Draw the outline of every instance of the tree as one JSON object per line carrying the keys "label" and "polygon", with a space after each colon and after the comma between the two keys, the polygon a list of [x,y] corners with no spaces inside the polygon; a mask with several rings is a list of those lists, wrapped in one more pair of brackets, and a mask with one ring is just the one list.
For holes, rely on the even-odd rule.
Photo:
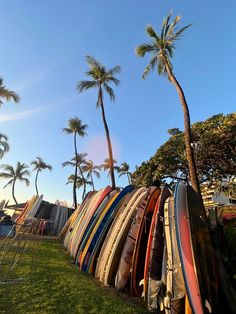
{"label": "tree", "polygon": [[[83,178],[79,176],[77,176],[76,184],[76,188],[78,189],[82,186],[84,185]],[[66,184],[70,184],[70,183],[74,184],[75,177],[74,174],[72,174],[68,177],[67,182]]]}
{"label": "tree", "polygon": [[[89,184],[87,185],[92,185],[92,182],[87,180],[83,177],[79,176],[77,176],[76,185],[76,189],[78,189],[83,186]],[[67,184],[73,183],[74,184],[75,177],[72,173],[68,178],[66,185]]]}
{"label": "tree", "polygon": [[47,170],[52,171],[52,166],[44,162],[44,160],[40,157],[36,157],[36,159],[31,162],[32,163],[30,164],[34,166],[33,171],[35,170],[36,172],[35,183],[35,187],[37,195],[39,194],[38,191],[37,183],[39,172],[43,171],[41,170],[49,169]]}
{"label": "tree", "polygon": [[6,135],[0,133],[0,160],[4,155],[4,154],[8,152],[10,148],[8,143],[8,139]]}
{"label": "tree", "polygon": [[157,34],[152,26],[150,24],[146,29],[147,33],[151,40],[151,43],[143,44],[137,47],[136,52],[138,56],[144,57],[146,53],[150,53],[152,56],[150,63],[147,66],[144,72],[143,76],[144,80],[151,70],[153,70],[157,65],[158,75],[167,75],[169,80],[175,87],[179,96],[184,116],[184,126],[185,130],[184,135],[185,144],[186,156],[188,163],[189,170],[190,180],[194,189],[199,195],[201,198],[201,193],[198,179],[197,172],[192,144],[192,137],[190,125],[190,117],[189,110],[185,96],[182,88],[176,78],[174,74],[171,59],[173,56],[174,49],[176,49],[175,42],[180,39],[184,31],[192,25],[190,24],[178,30],[178,23],[182,17],[177,16],[172,23],[170,21],[172,12],[163,21],[161,33],[160,35]]}
{"label": "tree", "polygon": [[7,89],[3,84],[3,80],[4,79],[0,78],[0,107],[3,103],[3,100],[1,99],[6,99],[4,100],[8,101],[12,100],[17,103],[18,101],[19,103],[20,99],[18,95],[13,91]]}
{"label": "tree", "polygon": [[128,170],[130,169],[129,165],[125,162],[123,162],[119,168],[118,170],[119,176],[119,177],[123,175],[127,175],[128,181],[130,185],[131,183],[131,172]]}
{"label": "tree", "polygon": [[30,182],[28,178],[27,178],[30,174],[30,172],[27,165],[23,163],[17,162],[15,169],[10,165],[4,164],[0,166],[5,171],[0,173],[0,178],[5,179],[9,179],[9,180],[5,186],[2,188],[5,188],[10,185],[12,186],[12,196],[18,208],[18,204],[17,201],[15,197],[15,184],[17,180],[23,182],[28,186],[29,186]]}
{"label": "tree", "polygon": [[[76,159],[74,156],[70,161],[66,161],[63,163],[62,164],[63,167],[68,166],[68,165],[76,168],[76,167],[78,168],[80,172],[80,176],[81,176],[83,180],[83,184],[84,188],[82,197],[83,199],[86,193],[86,181],[84,177],[82,169],[83,165],[85,165],[86,161],[85,157],[88,155],[85,153],[80,153],[78,154],[77,155],[77,162],[76,164]],[[74,180],[76,181],[74,175]],[[74,192],[74,188],[73,186],[73,190]],[[75,184],[74,185],[75,187]]]}
{"label": "tree", "polygon": [[84,166],[82,166],[82,172],[87,172],[87,179],[91,179],[92,187],[93,187],[93,191],[95,190],[93,176],[94,175],[98,178],[102,177],[101,176],[99,172],[101,169],[101,167],[100,166],[96,166],[92,160],[88,160],[90,161],[86,161]]}
{"label": "tree", "polygon": [[[78,156],[77,145],[77,135],[84,137],[86,134],[87,136],[86,130],[88,126],[81,121],[78,117],[73,117],[75,118],[71,118],[68,122],[68,126],[67,128],[63,128],[63,132],[67,133],[68,134],[73,134],[74,144],[74,148],[75,158],[76,160]],[[76,161],[75,166],[74,182],[73,189],[73,196],[75,208],[77,208],[77,201],[76,188],[76,184],[78,168],[78,164]]]}
{"label": "tree", "polygon": [[[214,182],[229,183],[234,181],[236,170],[236,154],[235,150],[236,144],[236,112],[228,115],[219,114],[211,117],[205,121],[194,123],[191,127],[198,171],[200,183],[208,182],[210,184]],[[135,172],[132,175],[132,183],[136,185],[145,185],[153,179],[162,179],[168,177],[174,180],[178,178],[189,178],[189,172],[188,164],[184,150],[184,134],[181,130],[172,129],[168,131],[171,136],[164,144],[159,147],[154,155],[147,162],[143,162],[141,166],[136,168]]]}
{"label": "tree", "polygon": [[102,118],[105,130],[108,148],[110,173],[111,175],[112,188],[115,189],[115,181],[113,161],[113,156],[112,147],[109,130],[107,123],[105,114],[104,101],[104,91],[108,94],[111,102],[115,101],[115,95],[113,89],[109,85],[109,83],[114,83],[117,87],[121,82],[113,75],[120,73],[121,69],[120,66],[116,66],[111,69],[107,70],[100,62],[91,56],[87,56],[86,58],[88,65],[89,69],[85,74],[93,80],[80,81],[77,86],[77,88],[80,93],[89,89],[94,88],[98,89],[98,97],[96,105],[97,108],[101,108]]}
{"label": "tree", "polygon": [[[99,166],[105,171],[108,171],[108,173],[107,177],[111,176],[110,160],[107,157],[104,161],[104,163]],[[113,167],[113,172],[114,170],[118,171],[119,169],[119,167],[118,166],[114,166],[114,164],[118,163],[117,162],[114,158],[112,161]]]}

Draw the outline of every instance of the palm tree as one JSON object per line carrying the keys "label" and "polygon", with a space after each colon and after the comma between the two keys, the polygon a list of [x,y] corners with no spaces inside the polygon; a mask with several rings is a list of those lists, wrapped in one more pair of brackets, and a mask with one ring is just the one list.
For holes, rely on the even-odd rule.
{"label": "palm tree", "polygon": [[97,60],[91,56],[87,56],[86,58],[88,65],[89,69],[85,74],[93,80],[80,81],[77,86],[77,88],[80,93],[89,89],[94,88],[98,89],[98,97],[96,105],[97,108],[101,108],[102,118],[105,130],[108,148],[110,173],[111,173],[112,188],[115,189],[115,181],[113,163],[113,157],[112,146],[108,127],[105,114],[104,101],[104,91],[108,94],[111,102],[115,101],[115,95],[113,89],[109,85],[109,83],[114,83],[117,87],[121,82],[113,75],[120,73],[121,69],[120,66],[116,66],[108,70]]}
{"label": "palm tree", "polygon": [[17,180],[22,181],[20,182],[25,182],[26,185],[29,186],[30,182],[28,178],[27,178],[30,174],[30,172],[27,165],[23,163],[17,162],[15,170],[11,165],[4,164],[0,166],[0,167],[4,169],[4,172],[0,173],[0,178],[5,179],[9,179],[9,180],[5,186],[2,188],[6,188],[8,185],[12,185],[12,196],[18,208],[18,204],[17,201],[15,197],[15,184]]}
{"label": "palm tree", "polygon": [[[63,163],[62,164],[63,167],[68,166],[68,165],[76,168],[77,166],[77,170],[78,168],[80,172],[80,176],[81,176],[83,180],[83,184],[84,188],[83,191],[83,195],[82,197],[83,199],[86,193],[86,181],[83,174],[83,170],[82,169],[83,165],[85,165],[86,161],[85,157],[88,155],[85,153],[77,153],[77,162],[76,164],[76,159],[74,156],[70,161],[66,161]],[[74,180],[76,181],[74,175]],[[78,173],[77,176],[78,178]],[[74,192],[74,189],[73,190]]]}
{"label": "palm tree", "polygon": [[[76,188],[78,189],[82,186],[84,185],[83,178],[79,176],[77,176],[76,183]],[[65,183],[68,184],[72,183],[74,184],[75,177],[74,174],[71,174],[68,178],[67,182]]]}
{"label": "palm tree", "polygon": [[18,95],[13,91],[7,89],[3,84],[3,80],[4,79],[0,78],[0,107],[3,103],[2,99],[6,99],[4,100],[8,101],[12,100],[17,103],[18,101],[19,103],[20,99]]}
{"label": "palm tree", "polygon": [[[103,163],[103,164],[100,165],[100,169],[101,167],[104,171],[108,171],[108,173],[107,177],[111,176],[110,160],[107,158],[106,158]],[[113,169],[117,171],[117,172],[119,171],[119,167],[117,166],[113,166],[118,162],[114,159],[112,160],[113,168]]]}
{"label": "palm tree", "polygon": [[8,137],[5,135],[0,133],[0,160],[3,157],[6,152],[8,152],[10,148],[8,143],[7,140],[8,142]]}
{"label": "palm tree", "polygon": [[[73,117],[75,118],[71,118],[68,122],[68,128],[63,128],[63,132],[65,132],[68,134],[73,134],[74,140],[74,148],[75,158],[76,160],[78,155],[77,146],[77,135],[84,137],[86,134],[87,136],[86,130],[88,126],[81,121],[78,117]],[[74,200],[75,208],[77,208],[77,201],[76,188],[76,184],[78,168],[78,164],[76,161],[75,166],[74,182],[73,191],[73,196]]]}
{"label": "palm tree", "polygon": [[194,189],[199,195],[201,198],[201,195],[194,156],[192,145],[192,139],[190,123],[190,116],[188,107],[186,99],[183,91],[173,72],[173,67],[171,61],[170,61],[173,56],[174,49],[176,49],[175,42],[180,39],[184,31],[192,25],[190,24],[180,29],[179,30],[177,25],[181,18],[180,16],[176,16],[172,23],[170,21],[172,12],[171,11],[167,18],[164,19],[160,36],[157,34],[151,25],[147,26],[146,30],[147,34],[150,38],[150,43],[146,43],[141,45],[137,47],[136,52],[138,56],[144,57],[146,53],[150,53],[152,57],[144,72],[143,76],[144,80],[151,70],[153,70],[157,65],[157,68],[159,75],[166,75],[171,83],[173,83],[177,91],[182,107],[184,115],[185,140],[186,152],[186,157],[188,162],[189,168],[190,180]]}
{"label": "palm tree", "polygon": [[101,176],[99,172],[101,169],[101,167],[100,166],[96,166],[92,160],[88,160],[90,161],[86,161],[85,166],[82,167],[82,171],[85,172],[87,172],[87,179],[91,178],[92,188],[93,186],[93,191],[95,190],[94,185],[93,174],[98,178],[102,177]]}
{"label": "palm tree", "polygon": [[[76,189],[79,189],[80,187],[88,184],[88,185],[92,185],[92,182],[87,180],[83,177],[79,176],[77,176],[76,183]],[[72,173],[68,178],[67,182],[65,183],[68,184],[72,183],[74,184],[75,177]]]}
{"label": "palm tree", "polygon": [[119,177],[123,175],[127,175],[128,181],[130,185],[131,183],[131,172],[129,172],[130,167],[129,166],[126,162],[123,162],[119,168],[118,170],[119,176]]}
{"label": "palm tree", "polygon": [[40,172],[45,169],[49,169],[47,170],[52,171],[52,166],[44,162],[44,160],[40,157],[36,157],[36,159],[31,162],[31,166],[32,165],[34,166],[33,171],[36,170],[35,185],[35,187],[37,195],[39,194],[38,191],[37,183],[39,172]]}

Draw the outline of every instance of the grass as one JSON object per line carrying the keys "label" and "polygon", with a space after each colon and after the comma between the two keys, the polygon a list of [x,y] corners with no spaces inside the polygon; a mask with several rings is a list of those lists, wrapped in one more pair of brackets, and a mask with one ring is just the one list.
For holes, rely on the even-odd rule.
{"label": "grass", "polygon": [[[120,313],[124,314],[133,313],[149,313],[145,307],[141,299],[131,297],[127,295],[117,292],[115,289],[102,287],[98,281],[93,277],[79,272],[77,268],[71,263],[70,258],[60,243],[55,240],[34,240],[23,255],[18,266],[11,272],[9,278],[17,278],[22,277],[28,279],[22,283],[0,285],[0,313],[18,314],[25,313],[39,314],[54,313],[61,314],[86,313]],[[2,265],[0,275],[2,280],[6,271],[6,266]],[[32,248],[36,241],[38,242],[35,250]],[[31,270],[30,272],[30,267],[33,255],[34,257]],[[8,259],[12,253],[8,252]]]}

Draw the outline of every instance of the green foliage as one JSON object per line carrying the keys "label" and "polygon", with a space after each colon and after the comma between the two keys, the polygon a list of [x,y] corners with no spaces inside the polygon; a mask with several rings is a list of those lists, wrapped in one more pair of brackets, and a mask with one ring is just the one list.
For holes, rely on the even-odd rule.
{"label": "green foliage", "polygon": [[[211,117],[205,121],[192,124],[193,143],[199,179],[201,183],[208,181],[208,182],[229,180],[236,174],[236,154],[235,150],[236,144],[236,113],[227,115],[219,114]],[[169,177],[174,179],[178,177],[189,177],[189,172],[185,152],[184,137],[184,133],[175,128],[168,131],[172,136],[158,149],[155,154],[149,161],[143,162],[141,166],[136,168],[135,172],[132,175],[132,182],[137,185],[146,184],[156,178],[161,179]]]}
{"label": "green foliage", "polygon": [[77,134],[82,137],[85,137],[83,136],[87,135],[86,130],[88,128],[87,124],[83,124],[82,119],[81,121],[78,117],[74,117],[74,118],[69,119],[68,124],[68,128],[63,128],[62,131],[68,134]]}
{"label": "green foliage", "polygon": [[91,80],[88,80],[80,81],[77,86],[77,90],[81,93],[81,92],[89,90],[91,88],[96,88],[101,91],[99,91],[99,95],[97,103],[97,107],[100,107],[101,103],[103,100],[103,93],[104,89],[105,91],[109,96],[111,101],[115,101],[115,95],[113,89],[107,84],[114,83],[117,87],[120,83],[120,81],[113,75],[120,73],[121,69],[121,67],[120,66],[116,66],[108,70],[97,60],[94,57],[90,56],[86,56],[86,59],[89,69],[86,73],[86,77],[87,76],[91,78]]}
{"label": "green foliage", "polygon": [[0,178],[5,179],[10,179],[4,187],[4,188],[8,186],[14,184],[12,183],[18,180],[25,183],[28,187],[30,183],[30,182],[28,178],[27,178],[30,174],[30,172],[27,165],[23,163],[17,162],[15,169],[13,166],[5,164],[1,165],[0,167],[4,169],[4,170],[5,171],[0,173]]}
{"label": "green foliage", "polygon": [[181,18],[180,16],[176,16],[172,23],[171,18],[172,12],[170,12],[166,19],[165,17],[162,24],[161,34],[157,34],[153,27],[149,24],[146,29],[147,34],[150,38],[150,43],[146,43],[141,45],[136,48],[136,52],[139,57],[144,57],[146,53],[151,54],[152,57],[148,65],[147,65],[143,74],[144,80],[151,70],[153,70],[157,67],[158,74],[167,74],[166,66],[168,65],[172,71],[172,65],[170,60],[173,56],[173,52],[176,47],[175,42],[181,38],[184,31],[192,25],[190,24],[178,30],[178,25],[177,25]]}
{"label": "green foliage", "polygon": [[33,167],[33,171],[35,170],[40,172],[45,169],[49,169],[47,170],[52,171],[52,166],[48,164],[40,157],[36,157],[36,159],[31,162],[31,164],[34,168]]}
{"label": "green foliage", "polygon": [[29,248],[23,255],[20,263],[16,269],[14,274],[15,278],[21,277],[29,280],[19,284],[0,285],[1,300],[0,305],[0,313],[4,314],[27,313],[41,314],[48,313],[46,314],[62,313],[75,314],[100,313],[102,314],[113,313],[134,314],[149,313],[143,304],[141,300],[120,293],[111,288],[104,288],[92,277],[78,271],[77,267],[71,264],[69,256],[58,242],[51,240],[38,241],[30,277],[29,279],[29,273],[32,257],[32,252]]}
{"label": "green foliage", "polygon": [[17,103],[18,102],[20,101],[20,97],[13,91],[7,89],[3,84],[3,80],[4,79],[0,78],[0,107],[3,103],[3,102],[2,98],[3,99],[7,101],[11,101],[12,100]]}
{"label": "green foliage", "polygon": [[[110,164],[110,160],[107,158],[106,158],[103,163],[104,164],[99,165],[101,166],[99,167],[105,171],[108,171],[108,175],[107,176],[109,177],[111,173],[110,171],[111,167]],[[114,158],[113,160],[113,169],[117,171],[118,173],[119,169],[119,166],[114,165],[118,163],[117,162]]]}
{"label": "green foliage", "polygon": [[0,159],[8,152],[10,148],[8,142],[8,137],[5,135],[1,133],[0,134]]}

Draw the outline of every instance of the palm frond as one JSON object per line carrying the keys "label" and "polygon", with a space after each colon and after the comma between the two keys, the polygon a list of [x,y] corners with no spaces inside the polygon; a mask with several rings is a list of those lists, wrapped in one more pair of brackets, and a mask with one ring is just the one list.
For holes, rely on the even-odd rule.
{"label": "palm frond", "polygon": [[[3,80],[1,77],[0,82],[0,98],[2,98],[6,100],[7,101],[8,101],[12,100],[17,103],[20,101],[20,97],[13,91],[12,90],[8,90],[3,84]],[[4,102],[0,101],[0,105],[1,104]]]}
{"label": "palm frond", "polygon": [[14,181],[14,179],[12,179],[8,181],[3,187],[4,190],[7,186],[13,185],[12,184]]}
{"label": "palm frond", "polygon": [[100,179],[101,177],[101,175],[98,171],[94,170],[93,173],[96,177]]}
{"label": "palm frond", "polygon": [[114,74],[119,74],[121,71],[121,67],[120,66],[116,66],[111,69],[107,71],[107,75],[110,76],[114,76]]}
{"label": "palm frond", "polygon": [[75,162],[67,161],[66,161],[62,163],[62,167],[69,166],[73,166],[74,167],[75,166]]}
{"label": "palm frond", "polygon": [[158,35],[156,33],[151,25],[149,25],[146,27],[146,31],[149,36],[156,39],[158,43],[160,40],[160,39]]}
{"label": "palm frond", "polygon": [[27,186],[31,185],[30,184],[30,181],[26,178],[22,178],[20,181],[24,182],[26,185]]}
{"label": "palm frond", "polygon": [[188,25],[182,28],[175,33],[169,37],[169,40],[173,41],[175,40],[179,40],[182,36],[184,31],[190,27],[192,26],[192,24],[188,24]]}
{"label": "palm frond", "polygon": [[68,134],[72,134],[73,132],[71,129],[67,128],[62,128],[62,131]]}
{"label": "palm frond", "polygon": [[111,101],[114,102],[115,102],[115,95],[113,89],[107,84],[105,83],[103,84],[104,88],[108,94],[110,98]]}
{"label": "palm frond", "polygon": [[150,71],[150,64],[148,64],[145,69],[143,74],[142,77],[144,79],[149,75]]}
{"label": "palm frond", "polygon": [[14,168],[10,165],[6,164],[2,164],[1,166],[0,164],[0,168],[2,168],[6,171],[7,171],[12,174],[15,174],[15,172]]}
{"label": "palm frond", "polygon": [[155,51],[156,49],[156,47],[152,44],[143,44],[139,46],[136,49],[136,54],[139,56],[144,57],[146,53]]}
{"label": "palm frond", "polygon": [[109,81],[113,82],[116,86],[120,85],[120,80],[112,76],[109,77],[108,75],[107,80],[108,81]]}
{"label": "palm frond", "polygon": [[86,80],[88,81],[82,81],[77,84],[77,89],[79,92],[80,93],[87,90],[91,88],[98,87],[98,82],[94,81],[90,81]]}
{"label": "palm frond", "polygon": [[5,179],[11,178],[14,176],[12,174],[4,172],[0,173],[0,178]]}
{"label": "palm frond", "polygon": [[88,62],[89,67],[101,67],[101,63],[96,59],[93,57],[89,55],[87,55],[86,58],[87,64]]}

